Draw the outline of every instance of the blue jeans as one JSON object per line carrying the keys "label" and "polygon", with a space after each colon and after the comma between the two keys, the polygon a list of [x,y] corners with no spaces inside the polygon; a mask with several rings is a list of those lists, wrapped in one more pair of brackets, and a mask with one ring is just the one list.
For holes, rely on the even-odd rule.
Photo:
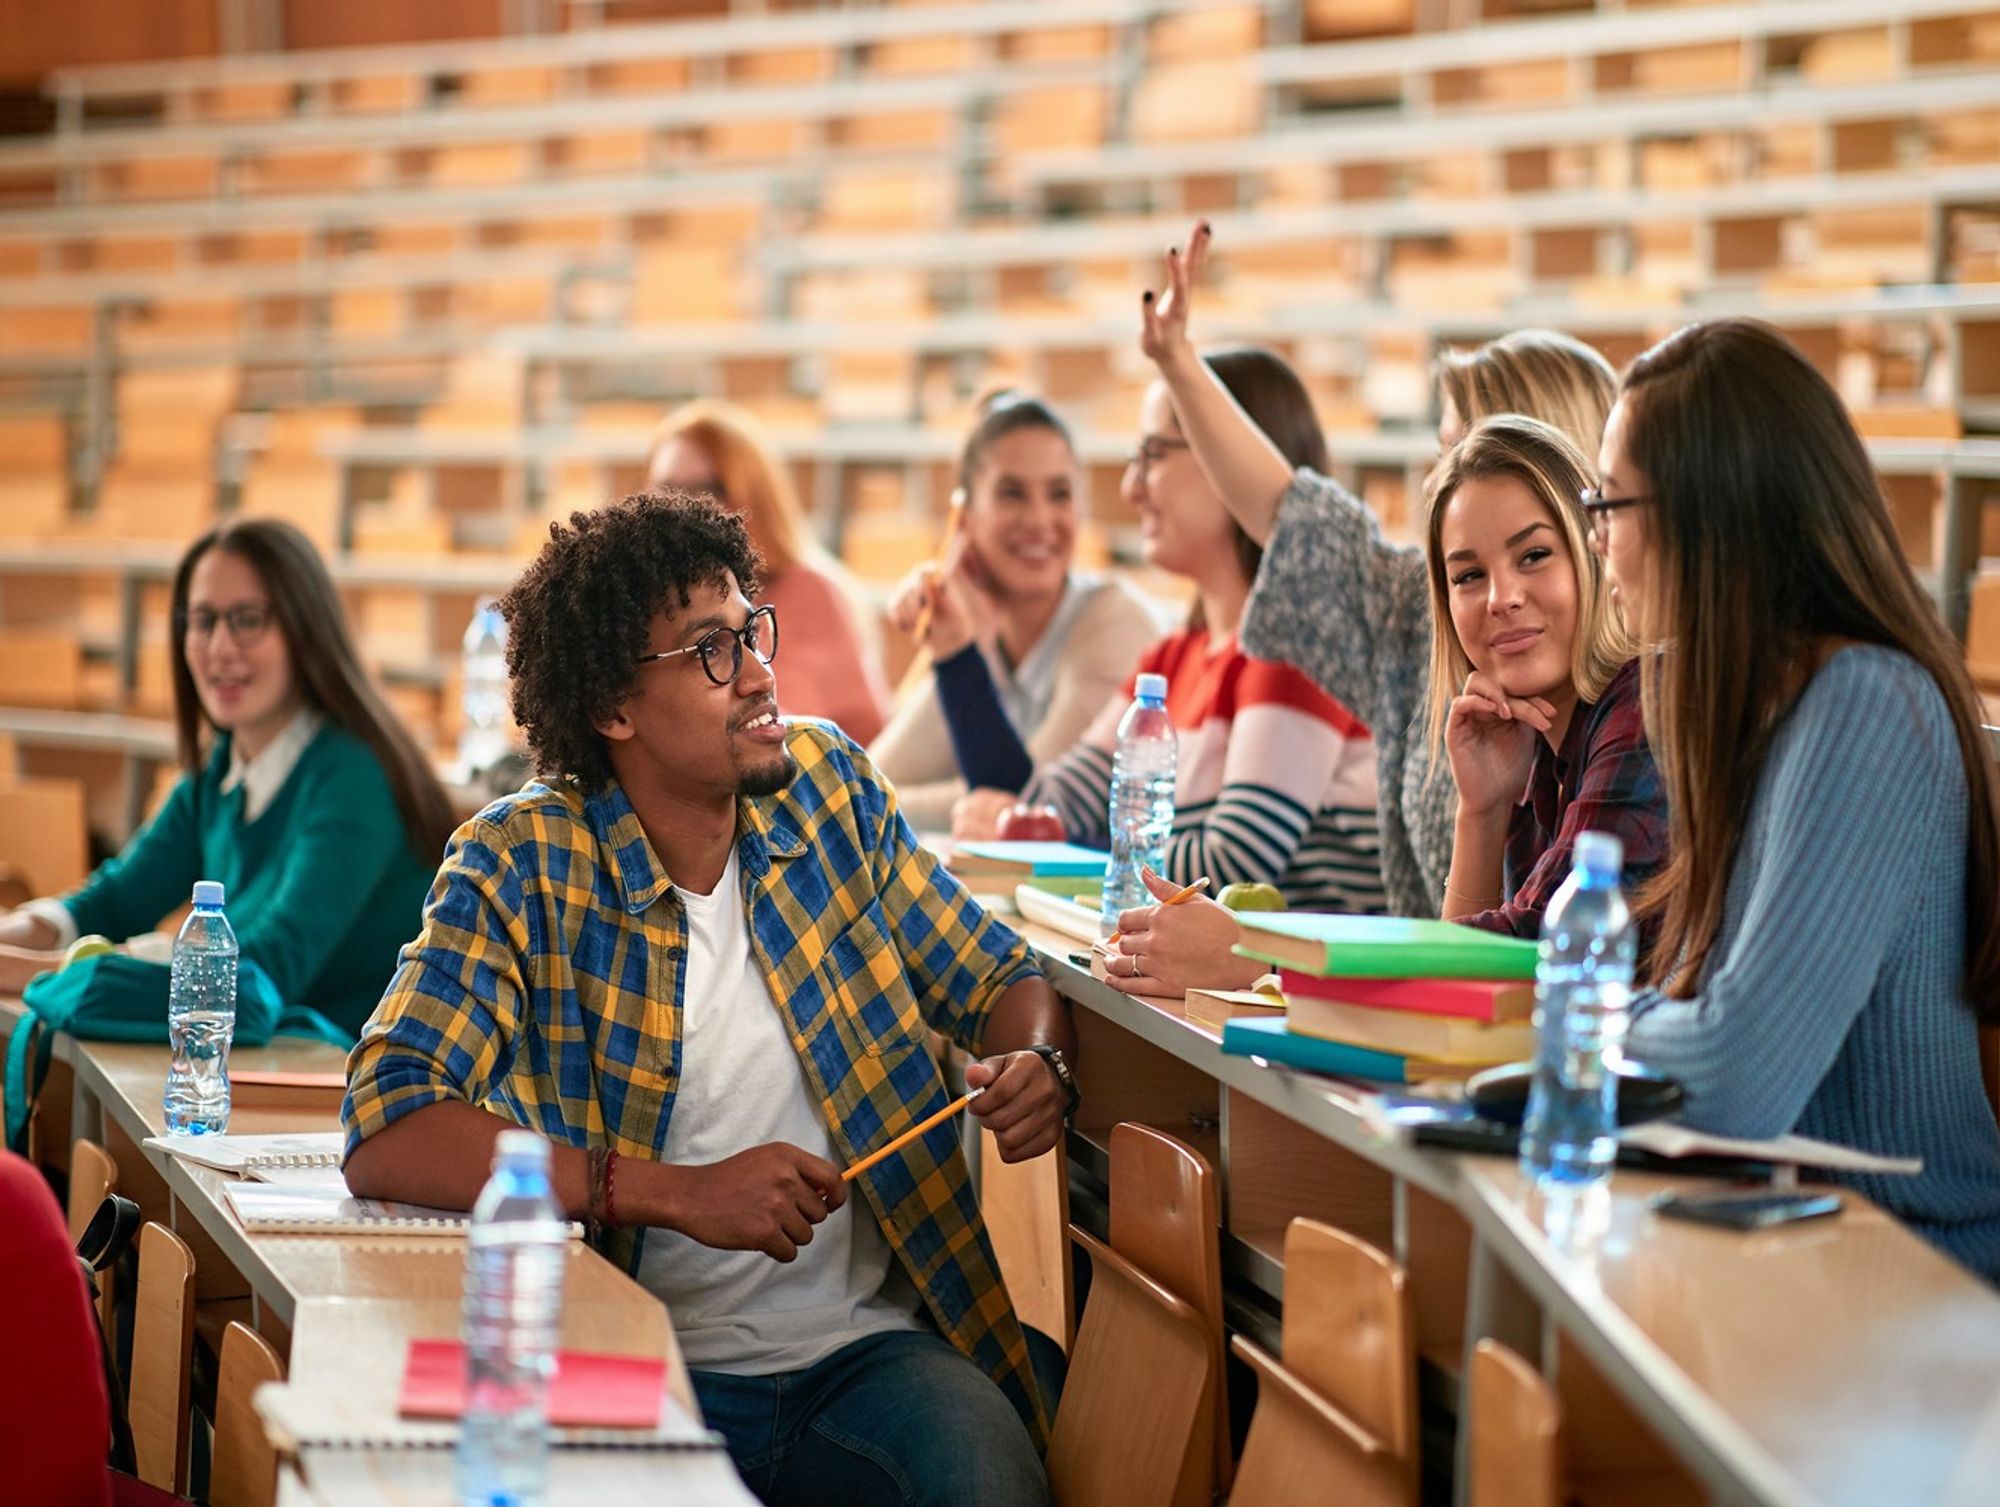
{"label": "blue jeans", "polygon": [[692,1382],[706,1421],[725,1436],[730,1453],[749,1488],[770,1507],[1042,1507],[1049,1500],[1045,1470],[1021,1418],[993,1380],[934,1332],[901,1331],[865,1336],[803,1371],[752,1377],[694,1370]]}

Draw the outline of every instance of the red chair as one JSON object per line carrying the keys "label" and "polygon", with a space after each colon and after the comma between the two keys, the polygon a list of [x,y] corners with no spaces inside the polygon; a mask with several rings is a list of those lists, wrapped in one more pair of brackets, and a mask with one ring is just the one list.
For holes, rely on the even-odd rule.
{"label": "red chair", "polygon": [[0,1497],[55,1507],[174,1507],[178,1499],[109,1469],[110,1416],[100,1343],[87,1288],[60,1206],[37,1170],[24,1158],[0,1149],[0,1271],[8,1272],[13,1362],[0,1369]]}

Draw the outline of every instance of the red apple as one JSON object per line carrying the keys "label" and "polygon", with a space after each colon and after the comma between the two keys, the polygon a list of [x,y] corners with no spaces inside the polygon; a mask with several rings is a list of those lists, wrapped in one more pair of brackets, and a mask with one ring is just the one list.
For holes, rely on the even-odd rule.
{"label": "red apple", "polygon": [[1001,841],[1064,841],[1066,834],[1060,815],[1053,806],[1016,803],[1004,811],[998,820],[997,835]]}

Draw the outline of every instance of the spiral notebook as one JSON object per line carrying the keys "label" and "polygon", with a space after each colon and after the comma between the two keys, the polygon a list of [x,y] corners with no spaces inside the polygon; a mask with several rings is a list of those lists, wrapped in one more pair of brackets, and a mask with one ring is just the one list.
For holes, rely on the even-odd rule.
{"label": "spiral notebook", "polygon": [[344,1187],[242,1182],[225,1185],[221,1192],[245,1230],[255,1233],[327,1233],[434,1236],[447,1232],[463,1233],[472,1219],[468,1213],[384,1200],[351,1197]]}
{"label": "spiral notebook", "polygon": [[340,1131],[252,1135],[172,1134],[146,1138],[145,1147],[162,1150],[183,1160],[267,1183],[313,1187],[346,1192],[340,1168],[344,1138]]}
{"label": "spiral notebook", "polygon": [[[285,1382],[260,1386],[253,1399],[256,1410],[295,1454],[299,1449],[448,1451],[455,1447],[460,1433],[458,1421],[402,1418],[394,1412],[395,1394],[387,1388],[330,1399],[324,1391]],[[551,1426],[548,1439],[553,1448],[586,1450],[703,1451],[723,1449],[723,1437],[707,1428],[669,1392],[662,1395],[657,1425],[645,1428]]]}

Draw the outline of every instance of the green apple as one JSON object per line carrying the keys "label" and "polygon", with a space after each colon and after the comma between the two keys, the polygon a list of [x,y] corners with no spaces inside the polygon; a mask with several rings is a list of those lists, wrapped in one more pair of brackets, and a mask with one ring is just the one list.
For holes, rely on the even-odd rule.
{"label": "green apple", "polygon": [[1281,912],[1287,909],[1285,900],[1276,887],[1265,883],[1239,883],[1226,885],[1217,897],[1218,902],[1226,908],[1237,911]]}
{"label": "green apple", "polygon": [[87,934],[77,938],[65,952],[61,966],[66,967],[82,959],[101,954],[115,952],[115,946],[109,939],[99,934]]}

